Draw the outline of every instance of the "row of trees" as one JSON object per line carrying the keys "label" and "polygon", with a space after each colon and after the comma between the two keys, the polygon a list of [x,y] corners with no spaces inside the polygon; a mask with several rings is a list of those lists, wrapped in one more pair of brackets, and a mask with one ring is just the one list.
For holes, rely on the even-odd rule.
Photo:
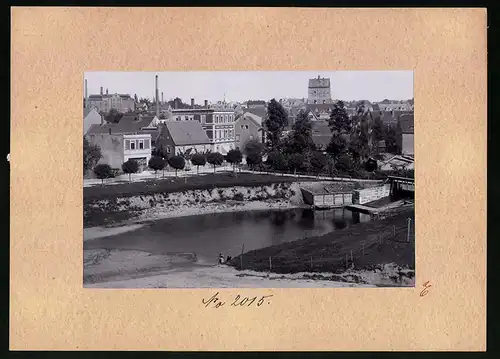
{"label": "row of trees", "polygon": [[320,173],[326,170],[330,172],[335,171],[352,173],[359,170],[371,172],[377,169],[377,164],[374,158],[374,143],[385,136],[384,129],[379,118],[375,124],[371,114],[363,105],[359,107],[355,115],[350,118],[345,105],[341,100],[335,103],[328,122],[332,136],[326,149],[318,148],[313,141],[312,134],[312,123],[306,111],[301,111],[298,115],[290,133],[284,137],[283,133],[288,123],[287,111],[273,98],[268,105],[268,115],[264,122],[267,138],[263,151],[267,156],[266,166],[278,171],[293,170],[294,172],[301,171]]}

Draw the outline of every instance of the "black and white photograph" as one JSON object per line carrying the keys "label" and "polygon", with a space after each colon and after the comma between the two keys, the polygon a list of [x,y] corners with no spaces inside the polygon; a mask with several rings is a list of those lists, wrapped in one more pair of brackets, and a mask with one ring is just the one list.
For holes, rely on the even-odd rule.
{"label": "black and white photograph", "polygon": [[318,71],[207,71],[143,72],[87,71],[83,77],[83,287],[88,288],[268,288],[415,287],[414,71]]}

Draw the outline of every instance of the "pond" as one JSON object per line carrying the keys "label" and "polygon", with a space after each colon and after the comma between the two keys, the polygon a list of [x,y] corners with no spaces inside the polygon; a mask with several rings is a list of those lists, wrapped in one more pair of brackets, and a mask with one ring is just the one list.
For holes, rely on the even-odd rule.
{"label": "pond", "polygon": [[138,229],[112,236],[92,240],[84,242],[84,250],[91,249],[104,249],[137,250],[158,254],[179,253],[195,253],[199,264],[216,264],[219,253],[234,257],[240,254],[243,246],[245,252],[307,237],[321,235],[360,223],[370,221],[370,215],[350,211],[346,209],[337,209],[316,211],[309,209],[300,208],[296,209],[237,212],[210,214],[158,220]]}

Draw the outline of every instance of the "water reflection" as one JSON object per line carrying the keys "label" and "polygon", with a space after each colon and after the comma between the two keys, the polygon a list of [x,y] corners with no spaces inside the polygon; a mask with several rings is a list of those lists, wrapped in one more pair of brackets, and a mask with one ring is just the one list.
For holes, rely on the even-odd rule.
{"label": "water reflection", "polygon": [[205,262],[216,263],[219,251],[226,255],[236,256],[241,253],[242,245],[247,251],[308,237],[320,235],[333,231],[343,229],[358,223],[369,221],[371,216],[342,209],[323,210],[301,209],[277,210],[223,213],[159,220],[145,227],[118,235],[84,242],[84,249],[108,248],[113,249],[129,249],[142,250],[157,253],[180,252],[193,252]]}

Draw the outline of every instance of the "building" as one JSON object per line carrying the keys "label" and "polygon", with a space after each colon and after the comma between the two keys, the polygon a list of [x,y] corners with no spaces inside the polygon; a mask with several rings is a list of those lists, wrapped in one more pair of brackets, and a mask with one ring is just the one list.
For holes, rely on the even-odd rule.
{"label": "building", "polygon": [[103,124],[104,120],[102,115],[101,115],[96,107],[90,107],[88,108],[84,108],[83,113],[83,134],[85,135],[90,127],[94,124],[99,125]]}
{"label": "building", "polygon": [[201,108],[194,108],[194,98],[191,101],[192,108],[188,109],[173,109],[170,119],[163,122],[174,121],[196,121],[200,123],[207,136],[210,140],[213,146],[213,151],[218,152],[224,155],[235,146],[235,129],[234,125],[235,119],[235,114],[234,109],[222,105],[218,106],[209,107],[207,101],[205,101],[205,106]]}
{"label": "building", "polygon": [[136,110],[135,109],[135,100],[130,95],[126,94],[108,94],[107,88],[105,95],[103,92],[102,86],[100,94],[96,94],[88,96],[85,100],[85,107],[90,108],[96,107],[99,112],[107,112],[111,109],[115,109],[120,112],[124,113]]}
{"label": "building", "polygon": [[407,155],[414,156],[414,114],[406,114],[399,117],[397,131],[398,135],[397,140],[398,138],[398,145],[401,150],[401,155]]}
{"label": "building", "polygon": [[313,79],[309,79],[308,92],[308,104],[330,104],[333,102],[331,98],[331,94],[330,79],[328,78],[321,78],[319,75],[318,78]]}
{"label": "building", "polygon": [[263,143],[263,118],[251,112],[245,112],[243,115],[239,116],[235,123],[235,147],[243,150],[246,143],[251,140],[256,140]]}
{"label": "building", "polygon": [[379,168],[380,171],[385,171],[406,170],[414,170],[414,158],[409,156],[395,155],[387,160],[380,163]]}
{"label": "building", "polygon": [[120,169],[123,163],[131,159],[136,160],[140,166],[140,170],[146,169],[148,162],[151,157],[152,142],[154,142],[158,134],[153,124],[156,117],[152,116],[141,116],[136,114],[130,115],[127,114],[122,117],[118,123],[111,124],[107,123],[101,125],[95,124],[91,125],[86,134],[89,143],[99,146],[102,154],[99,164],[108,164],[113,168]]}
{"label": "building", "polygon": [[202,153],[213,150],[213,144],[211,139],[209,139],[200,122],[191,120],[187,121],[166,121],[160,125],[160,134],[157,139],[156,148],[163,148],[167,154],[178,155],[189,151]]}
{"label": "building", "polygon": [[308,117],[311,121],[327,121],[329,118],[334,106],[332,102],[331,104],[308,104],[306,109],[306,113]]}

